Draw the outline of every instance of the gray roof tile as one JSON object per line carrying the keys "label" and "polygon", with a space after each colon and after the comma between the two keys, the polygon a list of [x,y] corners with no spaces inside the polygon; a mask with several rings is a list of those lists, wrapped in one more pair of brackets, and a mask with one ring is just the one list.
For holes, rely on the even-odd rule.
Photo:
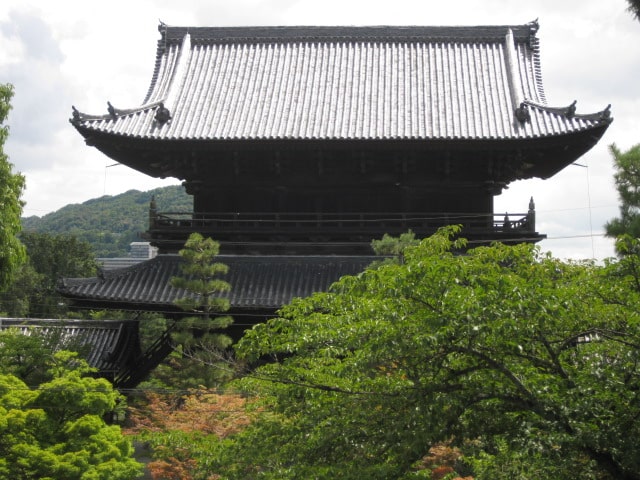
{"label": "gray roof tile", "polygon": [[[232,286],[228,295],[232,308],[250,309],[255,308],[278,308],[297,297],[305,297],[319,291],[325,291],[342,276],[358,274],[379,257],[371,256],[272,256],[220,255],[217,260],[229,266],[229,273],[222,278]],[[163,306],[172,305],[175,300],[184,296],[184,291],[171,286],[170,278],[181,275],[180,265],[182,261],[180,255],[166,254],[128,268],[104,272],[103,276],[89,279],[64,279],[59,291],[64,297],[100,302],[117,302]]]}
{"label": "gray roof tile", "polygon": [[126,366],[140,351],[137,322],[133,321],[91,320],[67,320],[0,318],[0,330],[15,328],[26,334],[37,332],[58,340],[58,349],[70,348],[72,350],[79,348],[82,355],[92,367],[96,368],[104,375],[111,376]]}
{"label": "gray roof tile", "polygon": [[[452,139],[513,139],[560,135],[591,128],[609,120],[608,110],[591,115],[565,115],[562,110],[548,108],[542,86],[536,23],[518,26],[472,27],[262,27],[196,28],[159,26],[163,36],[158,44],[156,67],[143,105],[132,109],[113,109],[110,115],[88,115],[75,111],[72,123],[85,134],[92,130],[130,137],[169,140],[256,140],[279,139],[309,140]],[[524,124],[516,119],[515,111],[523,101],[532,119]],[[155,117],[162,103],[172,116],[168,122],[158,122]],[[511,65],[507,59],[511,54],[515,57]]]}

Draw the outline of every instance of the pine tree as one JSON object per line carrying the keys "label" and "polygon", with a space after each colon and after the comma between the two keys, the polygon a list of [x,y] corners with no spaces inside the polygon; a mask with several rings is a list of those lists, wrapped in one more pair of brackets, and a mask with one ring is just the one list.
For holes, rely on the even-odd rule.
{"label": "pine tree", "polygon": [[629,3],[628,9],[637,20],[640,20],[640,0],[627,0],[628,5]]}
{"label": "pine tree", "polygon": [[233,322],[231,317],[219,314],[229,310],[229,300],[221,295],[230,290],[230,285],[219,277],[228,272],[228,266],[215,261],[220,249],[218,243],[197,233],[193,233],[179,253],[183,259],[182,276],[173,277],[171,282],[173,286],[184,290],[185,295],[174,303],[182,309],[194,315],[178,320],[173,338],[181,358],[174,358],[174,366],[178,368],[181,375],[177,386],[192,388],[198,386],[213,387],[229,376],[225,361],[225,350],[231,345],[231,337],[220,332]]}
{"label": "pine tree", "polygon": [[610,148],[614,161],[615,170],[614,179],[620,202],[620,216],[609,221],[605,226],[607,236],[612,237],[618,237],[625,234],[635,238],[640,238],[640,144],[635,146],[624,152],[617,148],[616,144],[612,144]]}

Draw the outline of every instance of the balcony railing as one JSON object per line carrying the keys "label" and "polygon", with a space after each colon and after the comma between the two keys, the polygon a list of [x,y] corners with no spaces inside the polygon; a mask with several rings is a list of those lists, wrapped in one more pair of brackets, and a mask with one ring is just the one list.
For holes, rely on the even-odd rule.
{"label": "balcony railing", "polygon": [[287,245],[294,250],[306,251],[313,245],[318,248],[340,245],[348,250],[348,245],[369,245],[372,239],[379,238],[385,233],[396,236],[411,230],[419,237],[429,236],[442,226],[458,224],[463,227],[463,235],[472,243],[488,243],[494,240],[512,243],[540,241],[544,236],[535,232],[535,208],[532,199],[527,213],[516,213],[508,214],[396,212],[329,213],[289,212],[284,213],[264,212],[221,213],[217,212],[158,212],[153,201],[149,213],[149,229],[146,236],[152,243],[170,250],[180,248],[191,232],[197,232],[221,242],[225,250],[248,245],[259,246],[257,250],[271,250]]}
{"label": "balcony railing", "polygon": [[167,229],[177,230],[210,231],[242,233],[255,233],[267,231],[273,232],[316,231],[327,234],[334,231],[342,233],[379,231],[387,229],[394,231],[406,231],[410,229],[419,231],[432,230],[444,225],[461,224],[466,231],[489,230],[496,232],[511,232],[515,230],[530,232],[535,232],[535,221],[533,212],[508,214],[480,214],[458,213],[453,214],[441,213],[437,214],[423,213],[245,213],[198,213],[176,212],[158,212],[150,217],[150,230]]}

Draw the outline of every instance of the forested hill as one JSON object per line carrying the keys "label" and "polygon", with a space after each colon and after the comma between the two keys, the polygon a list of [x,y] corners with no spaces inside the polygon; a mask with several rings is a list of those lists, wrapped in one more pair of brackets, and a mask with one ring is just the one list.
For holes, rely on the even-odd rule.
{"label": "forested hill", "polygon": [[144,192],[133,190],[114,196],[105,196],[87,201],[81,204],[72,204],[41,217],[34,216],[22,218],[23,230],[57,234],[69,233],[92,244],[97,257],[114,257],[127,256],[129,249],[129,244],[134,241],[141,241],[138,233],[146,231],[148,224],[149,203],[154,194],[159,211],[192,211],[192,197],[186,194],[183,186],[167,186]]}

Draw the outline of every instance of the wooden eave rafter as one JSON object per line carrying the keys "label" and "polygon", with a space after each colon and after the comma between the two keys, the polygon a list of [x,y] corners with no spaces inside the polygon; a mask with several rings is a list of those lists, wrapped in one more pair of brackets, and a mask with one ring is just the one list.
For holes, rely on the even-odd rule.
{"label": "wooden eave rafter", "polygon": [[[88,142],[114,160],[155,177],[173,176],[184,180],[189,176],[188,171],[193,163],[215,161],[215,153],[242,152],[248,155],[257,154],[262,151],[266,152],[295,150],[308,152],[321,151],[336,154],[357,151],[388,151],[392,153],[413,151],[420,155],[431,152],[447,152],[449,158],[472,155],[477,159],[488,159],[495,155],[521,158],[533,168],[529,174],[513,179],[538,177],[547,178],[573,162],[597,143],[608,126],[610,119],[605,119],[595,127],[562,135],[536,138],[479,140],[441,139],[428,141],[400,139],[384,140],[246,140],[152,140],[89,130],[82,127],[78,128]],[[601,114],[606,117],[606,112]]]}

